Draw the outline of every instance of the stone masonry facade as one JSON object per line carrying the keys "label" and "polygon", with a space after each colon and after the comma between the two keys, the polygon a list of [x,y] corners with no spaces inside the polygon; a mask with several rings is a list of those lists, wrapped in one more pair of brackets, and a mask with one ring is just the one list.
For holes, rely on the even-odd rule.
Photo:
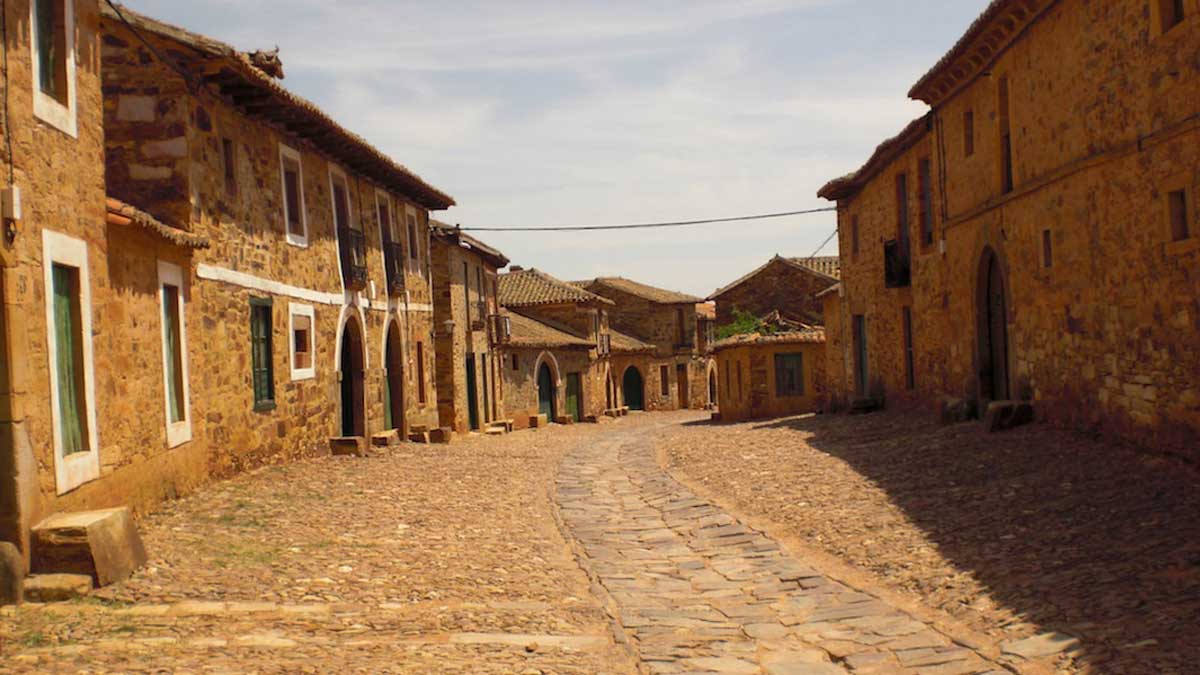
{"label": "stone masonry facade", "polygon": [[837,282],[837,277],[820,270],[815,263],[823,263],[822,268],[832,271],[827,257],[813,260],[787,258],[777,255],[762,266],[715,292],[709,299],[716,302],[716,323],[718,327],[733,323],[735,310],[745,312],[761,318],[777,310],[786,320],[811,325],[823,324],[823,308],[817,295]]}
{"label": "stone masonry facade", "polygon": [[831,383],[837,396],[847,399],[865,395],[932,406],[945,396],[980,402],[1004,398],[1032,400],[1040,417],[1063,425],[1113,433],[1142,444],[1195,456],[1200,439],[1200,351],[1194,338],[1200,328],[1200,235],[1196,207],[1200,174],[1200,4],[1187,0],[1177,21],[1170,2],[1093,3],[1080,0],[1019,2],[996,0],[955,47],[909,93],[932,110],[878,150],[862,170],[826,185],[819,194],[838,203],[843,295],[834,305],[841,334],[831,337],[830,359],[842,362],[844,377]]}

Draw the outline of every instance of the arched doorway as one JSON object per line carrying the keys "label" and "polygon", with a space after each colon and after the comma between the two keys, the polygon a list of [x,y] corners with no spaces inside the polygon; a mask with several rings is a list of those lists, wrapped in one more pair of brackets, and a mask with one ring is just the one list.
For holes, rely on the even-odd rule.
{"label": "arched doorway", "polygon": [[1009,349],[1007,307],[1007,291],[1003,269],[995,252],[989,247],[983,251],[978,274],[977,323],[979,361],[980,397],[986,400],[1008,400],[1011,396],[1011,380],[1009,370]]}
{"label": "arched doorway", "polygon": [[631,410],[645,410],[644,395],[644,381],[640,372],[636,367],[630,366],[625,372],[623,376],[622,391],[626,406]]}
{"label": "arched doorway", "polygon": [[717,378],[715,368],[709,368],[708,387],[708,392],[709,402],[712,406],[717,404]]}
{"label": "arched doorway", "polygon": [[548,420],[554,421],[556,417],[556,385],[554,376],[548,364],[543,362],[538,369],[538,394],[539,414],[546,415]]}
{"label": "arched doorway", "polygon": [[355,319],[351,318],[345,323],[341,340],[340,361],[340,372],[341,436],[365,436],[364,395],[364,353],[361,327]]}
{"label": "arched doorway", "polygon": [[385,429],[398,429],[404,437],[404,418],[405,414],[403,384],[403,358],[402,343],[397,322],[391,321],[388,328],[384,359],[386,370],[384,388]]}

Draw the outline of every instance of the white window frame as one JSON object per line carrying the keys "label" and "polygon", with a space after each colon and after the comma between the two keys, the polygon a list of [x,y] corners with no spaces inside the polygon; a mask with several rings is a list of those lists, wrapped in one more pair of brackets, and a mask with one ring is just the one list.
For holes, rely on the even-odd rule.
{"label": "white window frame", "polygon": [[[280,142],[280,170],[283,222],[287,243],[299,247],[308,247],[308,228],[304,192],[304,175],[302,157],[299,151]],[[296,164],[299,170],[298,179],[298,195],[300,214],[300,221],[303,231],[303,235],[297,235],[291,232],[289,222],[286,179],[285,160],[291,160]]]}
{"label": "white window frame", "polygon": [[[87,482],[97,479],[100,474],[92,335],[92,312],[87,244],[82,240],[49,230],[43,230],[43,260],[44,288],[50,385],[50,402],[54,450],[56,486],[57,494],[64,494]],[[78,270],[79,280],[80,324],[83,361],[84,393],[84,412],[88,433],[88,451],[64,457],[59,402],[57,362],[57,348],[53,299],[53,267],[55,263],[73,267]]]}
{"label": "white window frame", "polygon": [[66,29],[65,42],[66,52],[64,56],[66,68],[67,103],[65,105],[40,89],[40,64],[37,56],[39,49],[36,27],[36,2],[30,2],[30,43],[32,67],[33,109],[34,116],[73,138],[78,138],[77,122],[76,70],[74,0],[55,0],[63,3],[64,23]]}
{"label": "white window frame", "polygon": [[[407,266],[414,271],[417,275],[424,276],[421,272],[423,267],[422,262],[422,255],[420,243],[420,219],[416,209],[411,205],[406,203],[404,211],[405,217],[403,224],[404,228],[405,242],[405,248],[410,250],[406,259]],[[415,223],[412,237],[409,236],[409,220],[410,215],[414,219]]]}
{"label": "white window frame", "polygon": [[351,193],[349,180],[345,171],[339,167],[331,164],[329,167],[329,176],[331,219],[333,223],[335,231],[340,224],[337,222],[336,205],[336,201],[334,197],[334,189],[335,179],[340,179],[345,187],[347,206],[347,212],[348,222],[344,225],[351,229],[361,229],[354,227],[355,219],[354,203]]}
{"label": "white window frame", "polygon": [[[159,260],[158,265],[158,292],[163,354],[164,418],[166,425],[167,442],[169,449],[192,441],[192,420],[190,412],[190,390],[186,324],[186,302],[182,271],[180,267],[174,264]],[[181,371],[183,399],[183,419],[178,422],[170,423],[170,386],[166,376],[170,355],[167,340],[166,322],[161,313],[164,308],[165,295],[162,287],[167,284],[174,286],[178,289],[177,296],[177,309],[179,317],[179,333],[181,357]]]}
{"label": "white window frame", "polygon": [[[377,188],[375,192],[375,214],[378,221],[379,207],[381,203],[387,205],[389,218],[393,227],[388,229],[386,235],[383,221],[378,222],[380,241],[380,254],[381,270],[383,270],[383,279],[384,289],[388,288],[386,253],[386,242],[396,240],[391,235],[394,230],[397,216],[396,209],[396,200],[392,199],[390,194],[383,190]],[[389,290],[385,295],[391,295]]]}
{"label": "white window frame", "polygon": [[[289,317],[288,322],[289,366],[292,381],[315,379],[316,375],[316,328],[315,311],[313,306],[296,303],[289,303],[288,308]],[[307,368],[295,368],[295,323],[293,319],[297,316],[307,317],[310,321],[309,338],[309,347],[311,359],[311,365]]]}

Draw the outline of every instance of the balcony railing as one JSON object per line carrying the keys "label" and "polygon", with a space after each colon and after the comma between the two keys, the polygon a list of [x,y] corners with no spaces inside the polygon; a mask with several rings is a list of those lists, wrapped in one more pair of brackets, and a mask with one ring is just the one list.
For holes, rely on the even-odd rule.
{"label": "balcony railing", "polygon": [[611,346],[611,334],[603,334],[599,336],[598,345],[598,351],[600,356],[603,356],[611,354],[612,347]]}
{"label": "balcony railing", "polygon": [[490,340],[493,345],[508,344],[511,340],[511,320],[508,316],[496,314],[488,316],[490,328]]}
{"label": "balcony railing", "polygon": [[489,316],[488,312],[488,308],[486,300],[482,300],[480,301],[476,301],[473,316],[476,317],[472,322],[471,330],[482,330],[486,327],[485,318]]}
{"label": "balcony railing", "polygon": [[345,287],[349,290],[361,290],[366,287],[367,279],[365,240],[364,234],[360,231],[349,227],[340,227],[337,231],[343,276]]}
{"label": "balcony railing", "polygon": [[911,283],[911,264],[910,253],[906,242],[891,240],[884,243],[884,253],[885,287],[890,288],[910,287]]}
{"label": "balcony railing", "polygon": [[406,287],[405,278],[405,258],[401,243],[388,241],[383,244],[388,290],[390,296],[402,296]]}

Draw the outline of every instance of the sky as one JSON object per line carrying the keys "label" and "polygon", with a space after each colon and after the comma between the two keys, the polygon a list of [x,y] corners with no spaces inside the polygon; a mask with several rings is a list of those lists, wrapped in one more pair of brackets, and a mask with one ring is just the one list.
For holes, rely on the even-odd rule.
{"label": "sky", "polygon": [[[249,50],[280,46],[288,87],[457,200],[458,205],[433,217],[465,228],[619,224],[718,218],[832,206],[815,195],[826,181],[857,169],[881,141],[895,134],[927,108],[906,98],[907,89],[945,53],[986,5],[988,0],[613,0],[589,2],[504,0],[337,0],[124,0],[136,10]],[[588,233],[477,233],[520,265],[572,280],[617,275],[702,297],[778,255],[810,256],[837,227],[833,212],[780,219],[673,229]],[[820,252],[836,255],[836,239]]]}

